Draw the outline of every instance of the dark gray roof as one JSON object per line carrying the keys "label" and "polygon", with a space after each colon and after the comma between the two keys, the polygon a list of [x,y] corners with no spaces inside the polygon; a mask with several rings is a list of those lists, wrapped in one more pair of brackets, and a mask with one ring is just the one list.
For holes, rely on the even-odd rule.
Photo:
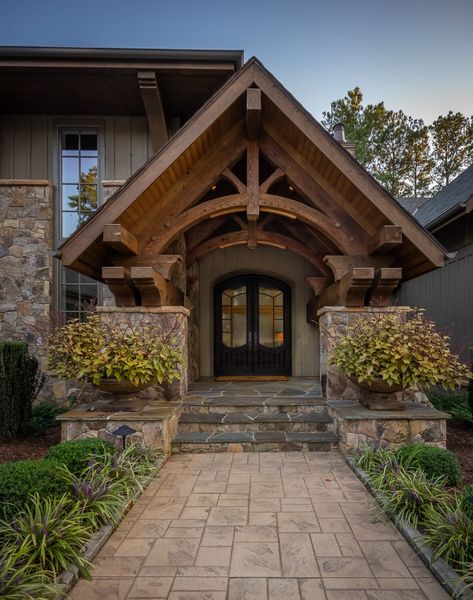
{"label": "dark gray roof", "polygon": [[473,196],[473,165],[471,165],[449,184],[442,189],[434,196],[422,205],[415,214],[415,216],[421,224],[427,227],[449,214],[453,213],[465,203]]}
{"label": "dark gray roof", "polygon": [[418,210],[424,203],[430,199],[425,197],[396,197],[396,199],[400,205],[413,215],[415,216]]}

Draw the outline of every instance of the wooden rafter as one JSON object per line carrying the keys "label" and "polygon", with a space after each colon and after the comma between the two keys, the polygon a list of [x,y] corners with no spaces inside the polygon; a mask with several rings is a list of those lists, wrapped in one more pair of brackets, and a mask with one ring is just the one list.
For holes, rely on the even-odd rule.
{"label": "wooden rafter", "polygon": [[117,306],[131,307],[138,304],[138,295],[130,278],[130,274],[129,270],[122,266],[108,266],[106,267],[102,267],[102,279],[108,286],[115,298],[115,302]]}
{"label": "wooden rafter", "polygon": [[138,252],[138,241],[135,236],[128,231],[123,225],[116,223],[114,224],[109,224],[105,225],[103,235],[103,241],[122,255],[136,255]]}
{"label": "wooden rafter", "polygon": [[248,139],[253,140],[257,138],[260,132],[261,116],[261,112],[262,108],[261,103],[261,90],[257,88],[248,88],[246,91],[246,130]]}
{"label": "wooden rafter", "polygon": [[390,252],[401,245],[403,241],[402,230],[402,226],[390,225],[386,225],[368,241],[368,254],[385,254]]}
{"label": "wooden rafter", "polygon": [[168,141],[168,134],[166,121],[162,102],[155,73],[154,71],[138,71],[138,82],[146,112],[154,153],[155,153]]}
{"label": "wooden rafter", "polygon": [[248,199],[247,206],[247,217],[248,221],[257,220],[260,212],[259,203],[259,144],[254,140],[249,140],[247,148],[247,195]]}

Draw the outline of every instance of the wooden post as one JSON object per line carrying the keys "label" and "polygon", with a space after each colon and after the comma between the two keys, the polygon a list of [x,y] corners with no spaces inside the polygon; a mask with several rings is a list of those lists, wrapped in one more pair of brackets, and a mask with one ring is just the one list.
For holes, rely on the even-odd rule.
{"label": "wooden post", "polygon": [[258,136],[260,131],[261,113],[261,90],[257,88],[248,88],[246,98],[246,112],[247,134],[248,139],[255,140]]}

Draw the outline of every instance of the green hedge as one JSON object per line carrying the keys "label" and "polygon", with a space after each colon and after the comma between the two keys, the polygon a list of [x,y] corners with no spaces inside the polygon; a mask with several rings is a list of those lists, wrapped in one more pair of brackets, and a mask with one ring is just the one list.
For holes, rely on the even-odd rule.
{"label": "green hedge", "polygon": [[91,438],[93,439],[74,440],[56,445],[50,448],[47,454],[47,458],[52,459],[66,466],[73,474],[78,475],[85,469],[91,456],[95,456],[99,457],[103,455],[105,451],[115,452],[116,448],[112,443],[98,438]]}
{"label": "green hedge", "polygon": [[28,346],[25,342],[0,341],[0,439],[11,439],[23,431],[31,415],[32,403],[43,383],[43,377],[40,371],[38,360],[28,354]]}
{"label": "green hedge", "polygon": [[434,478],[444,476],[448,485],[457,485],[461,479],[461,471],[459,462],[455,455],[451,452],[445,449],[433,446],[428,446],[420,444],[412,444],[401,447],[396,453],[397,459],[401,465],[408,466],[422,470],[428,478]]}
{"label": "green hedge", "polygon": [[49,496],[58,497],[68,491],[69,485],[65,480],[59,469],[59,464],[52,460],[40,459],[42,460],[24,460],[0,465],[0,514],[2,518],[11,518],[26,504],[31,494],[37,492],[43,497]]}

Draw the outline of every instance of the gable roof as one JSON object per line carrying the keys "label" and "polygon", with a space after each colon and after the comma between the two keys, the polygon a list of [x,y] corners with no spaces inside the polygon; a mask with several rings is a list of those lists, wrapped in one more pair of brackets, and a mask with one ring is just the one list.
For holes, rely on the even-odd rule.
{"label": "gable roof", "polygon": [[415,216],[419,208],[431,198],[425,197],[396,197],[397,202],[406,210],[410,213]]}
{"label": "gable roof", "polygon": [[460,174],[449,184],[443,188],[434,196],[421,206],[415,216],[423,226],[428,227],[433,225],[460,209],[465,207],[466,203],[473,199],[473,164]]}
{"label": "gable roof", "polygon": [[[64,264],[84,273],[92,274],[97,268],[110,248],[104,245],[101,239],[105,224],[120,223],[139,239],[140,247],[144,247],[158,236],[149,232],[154,227],[168,227],[163,221],[179,218],[179,202],[187,186],[194,185],[194,205],[208,188],[202,187],[200,179],[194,173],[200,165],[208,177],[210,165],[215,182],[229,165],[224,163],[224,159],[230,161],[246,146],[244,127],[246,111],[246,90],[251,87],[260,88],[262,96],[262,136],[260,145],[267,139],[275,140],[280,145],[296,152],[301,167],[309,173],[315,188],[322,182],[329,196],[328,203],[341,203],[348,219],[365,230],[365,234],[376,235],[384,225],[398,225],[402,227],[404,241],[399,252],[399,261],[407,266],[406,279],[444,264],[446,250],[405,210],[396,201],[294,98],[264,67],[256,58],[252,58],[229,80],[212,97],[169,141],[166,145],[140,169],[79,229],[60,246],[61,258]],[[169,195],[174,198],[174,202],[165,204]]]}

